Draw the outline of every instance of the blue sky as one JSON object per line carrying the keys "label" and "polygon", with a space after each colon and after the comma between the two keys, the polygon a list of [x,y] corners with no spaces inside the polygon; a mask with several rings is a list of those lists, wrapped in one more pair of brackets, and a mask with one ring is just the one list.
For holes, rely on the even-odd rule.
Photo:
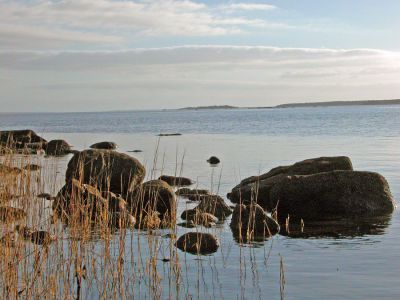
{"label": "blue sky", "polygon": [[40,0],[20,1],[0,0],[0,104],[3,111],[76,111],[122,109],[138,109],[227,104],[242,106],[267,106],[290,102],[400,98],[400,41],[398,32],[400,28],[400,0],[282,0],[260,1],[132,0]]}

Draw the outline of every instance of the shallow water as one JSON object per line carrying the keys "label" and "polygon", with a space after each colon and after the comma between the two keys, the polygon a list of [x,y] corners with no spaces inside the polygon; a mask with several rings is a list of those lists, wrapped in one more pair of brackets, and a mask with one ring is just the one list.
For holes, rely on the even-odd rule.
{"label": "shallow water", "polygon": [[[47,139],[64,138],[77,149],[83,149],[95,142],[109,140],[116,142],[122,152],[138,149],[143,153],[128,153],[144,163],[148,171],[154,168],[154,156],[158,157],[154,175],[148,172],[148,178],[158,177],[160,173],[173,174],[177,171],[195,180],[198,187],[211,189],[223,196],[243,178],[265,172],[273,167],[313,157],[335,155],[346,155],[351,157],[355,169],[375,171],[385,176],[389,183],[395,199],[400,199],[400,106],[384,106],[248,110],[194,111],[159,111],[135,112],[48,114],[0,114],[0,130],[23,128],[32,128]],[[279,235],[270,240],[252,245],[240,245],[234,240],[229,227],[229,219],[215,228],[200,230],[214,233],[220,238],[221,246],[218,253],[200,258],[179,252],[182,269],[182,282],[180,291],[172,290],[168,280],[169,264],[158,261],[158,269],[162,278],[159,285],[161,299],[189,294],[196,298],[222,298],[226,299],[243,298],[275,299],[280,297],[280,262],[283,261],[285,280],[285,299],[397,299],[400,295],[400,280],[397,273],[400,268],[399,214],[396,210],[391,217],[372,231],[361,229],[333,237],[291,238]],[[70,157],[41,159],[44,164],[57,166],[59,174],[58,186],[45,187],[47,192],[55,193],[62,183],[64,170]],[[140,244],[146,245],[146,234],[135,230],[127,233],[127,238],[138,242],[132,246],[126,246],[127,260]],[[149,282],[145,277],[136,284],[134,294],[140,298],[155,297],[148,288]],[[205,162],[210,155],[217,155],[223,161],[219,166],[212,168]],[[168,239],[160,238],[160,256],[168,256]],[[159,132],[181,132],[182,136],[157,138]],[[86,287],[85,297],[97,298],[97,290]],[[178,216],[187,205],[186,200],[179,199]],[[127,273],[135,273],[135,263],[126,269]],[[179,227],[178,235],[189,230]],[[112,252],[118,252],[117,241]],[[96,247],[102,248],[102,244],[99,240]]]}

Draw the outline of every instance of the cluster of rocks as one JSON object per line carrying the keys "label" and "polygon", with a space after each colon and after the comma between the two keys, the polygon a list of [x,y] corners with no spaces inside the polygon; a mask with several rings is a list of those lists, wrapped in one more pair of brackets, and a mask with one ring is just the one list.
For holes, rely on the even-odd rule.
{"label": "cluster of rocks", "polygon": [[308,224],[314,222],[329,221],[333,220],[383,216],[392,213],[395,207],[395,203],[386,180],[383,176],[377,173],[364,171],[354,171],[351,160],[347,157],[323,157],[305,160],[289,166],[283,166],[275,168],[266,173],[259,176],[253,176],[245,179],[230,192],[227,196],[232,202],[241,205],[252,205],[257,204],[268,212],[272,213],[280,224],[295,223],[303,223]]}
{"label": "cluster of rocks", "polygon": [[[233,210],[219,195],[212,194],[208,190],[192,189],[186,187],[195,184],[190,178],[164,175],[155,180],[143,182],[147,171],[137,159],[126,154],[115,151],[117,144],[110,142],[100,142],[83,151],[72,151],[70,145],[62,140],[46,141],[31,130],[0,131],[0,147],[10,149],[43,149],[49,155],[73,154],[66,171],[65,184],[55,197],[45,194],[39,196],[53,201],[53,209],[63,220],[106,224],[118,228],[135,226],[142,229],[171,228],[176,224],[177,195],[199,203],[194,208],[186,210],[180,216],[184,223],[177,224],[190,228],[201,227],[212,227],[225,220],[232,214],[230,225],[234,238],[240,242],[244,242],[268,238],[283,230],[282,234],[288,234],[288,224],[303,229],[304,225],[315,223],[321,228],[321,222],[336,222],[341,219],[352,220],[360,218],[384,216],[393,212],[395,205],[388,184],[384,177],[377,173],[354,170],[351,160],[347,157],[323,157],[305,160],[288,166],[277,167],[264,174],[247,178],[241,181],[227,196],[230,201],[236,205]],[[216,251],[220,245],[218,239],[213,235],[196,231],[185,234],[177,240],[176,245],[179,249],[192,253],[208,254]],[[15,218],[23,216],[23,212],[1,206],[0,218]],[[0,165],[0,170],[18,173],[22,170]],[[27,165],[24,170],[35,171],[41,168],[36,165]],[[212,157],[207,161],[211,164],[219,163],[219,158]],[[173,187],[178,187],[175,193]]]}
{"label": "cluster of rocks", "polygon": [[[72,146],[68,144],[65,140],[59,139],[49,141],[38,135],[35,131],[28,129],[20,130],[0,131],[0,153],[9,153],[20,152],[28,154],[35,154],[39,151],[44,151],[46,155],[53,156],[60,156],[77,153],[77,151],[72,149]],[[118,146],[113,142],[104,141],[91,145],[90,148],[95,149],[100,149],[115,150]]]}

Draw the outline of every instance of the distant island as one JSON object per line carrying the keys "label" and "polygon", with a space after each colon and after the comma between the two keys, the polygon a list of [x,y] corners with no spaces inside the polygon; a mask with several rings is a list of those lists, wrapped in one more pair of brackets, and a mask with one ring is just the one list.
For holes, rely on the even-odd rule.
{"label": "distant island", "polygon": [[219,109],[237,109],[241,107],[230,106],[228,105],[215,105],[213,106],[206,106],[188,107],[181,108],[178,110],[202,110]]}
{"label": "distant island", "polygon": [[205,110],[228,109],[261,109],[284,108],[291,108],[314,107],[322,107],[345,106],[355,106],[360,105],[364,106],[369,105],[400,105],[400,99],[395,99],[391,100],[370,100],[348,101],[339,101],[317,102],[294,103],[282,104],[274,106],[264,107],[242,107],[226,105],[223,105],[189,107],[181,108],[178,110]]}
{"label": "distant island", "polygon": [[393,100],[372,100],[350,101],[340,101],[318,102],[296,103],[283,104],[275,106],[274,108],[285,108],[306,107],[317,107],[338,106],[345,106],[366,105],[400,105],[400,99],[395,99]]}

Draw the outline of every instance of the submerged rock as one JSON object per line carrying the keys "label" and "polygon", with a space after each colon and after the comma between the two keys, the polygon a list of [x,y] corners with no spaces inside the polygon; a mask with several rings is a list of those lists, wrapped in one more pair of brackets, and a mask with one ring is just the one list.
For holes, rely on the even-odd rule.
{"label": "submerged rock", "polygon": [[202,255],[211,254],[217,251],[219,247],[219,241],[214,235],[207,233],[194,232],[190,232],[180,236],[175,245],[179,249],[186,252],[193,254],[198,254]]}
{"label": "submerged rock", "polygon": [[220,159],[219,158],[215,156],[211,156],[207,161],[209,163],[213,165],[218,164],[220,163]]}
{"label": "submerged rock", "polygon": [[234,209],[230,226],[235,237],[240,241],[247,241],[257,239],[260,237],[265,238],[271,237],[279,232],[280,228],[279,224],[275,220],[268,216],[266,212],[257,204],[251,204],[247,205],[237,205]]}
{"label": "submerged rock", "polygon": [[91,149],[100,149],[109,150],[113,150],[117,149],[117,144],[113,142],[109,142],[106,141],[102,142],[96,143],[90,146]]}
{"label": "submerged rock", "polygon": [[71,150],[71,146],[64,140],[52,140],[47,144],[45,153],[50,156],[61,156],[69,154]]}
{"label": "submerged rock", "polygon": [[302,176],[287,176],[272,187],[267,207],[270,209],[277,207],[279,221],[283,221],[289,216],[291,220],[325,220],[337,218],[352,218],[368,216],[378,216],[387,214],[393,212],[395,207],[395,203],[387,182],[384,177],[377,173],[357,171],[334,171]]}
{"label": "submerged rock", "polygon": [[193,184],[194,183],[191,179],[184,177],[179,177],[173,176],[163,175],[158,178],[158,180],[166,181],[165,182],[172,186],[189,186]]}
{"label": "submerged rock", "polygon": [[84,183],[92,185],[103,191],[108,191],[125,196],[139,186],[145,177],[145,168],[138,160],[126,154],[108,150],[99,150],[92,149],[82,151],[74,155],[68,164],[66,175],[66,180],[78,179]]}
{"label": "submerged rock", "polygon": [[183,134],[179,133],[162,133],[158,134],[159,137],[163,137],[174,136],[180,136]]}
{"label": "submerged rock", "polygon": [[129,152],[135,153],[139,153],[143,152],[143,150],[137,149],[133,150],[126,151]]}
{"label": "submerged rock", "polygon": [[354,170],[350,158],[343,156],[337,157],[322,157],[304,160],[289,166],[283,166],[277,167],[262,175],[258,176],[253,176],[242,180],[240,184],[233,188],[231,192],[226,196],[234,203],[245,203],[256,202],[262,206],[267,207],[270,191],[273,186],[289,175],[307,175],[337,170]]}

